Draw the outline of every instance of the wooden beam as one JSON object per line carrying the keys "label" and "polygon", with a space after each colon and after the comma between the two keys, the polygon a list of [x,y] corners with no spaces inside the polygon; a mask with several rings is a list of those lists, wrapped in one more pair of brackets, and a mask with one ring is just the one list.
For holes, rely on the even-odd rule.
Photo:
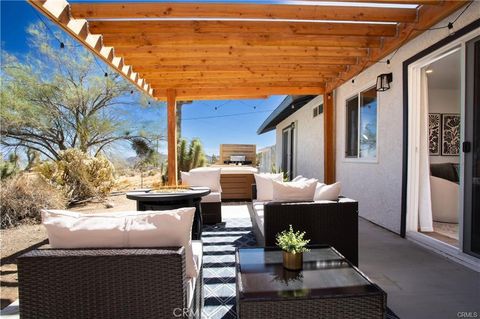
{"label": "wooden beam", "polygon": [[[261,99],[267,99],[268,97],[267,95],[255,96],[248,96],[250,95],[244,96],[240,95],[240,96],[224,94],[223,95],[220,91],[217,95],[205,96],[199,96],[194,98],[194,99],[186,97],[177,97],[177,101],[182,101],[203,100],[242,100]],[[165,97],[160,97],[156,99],[162,101],[166,101],[168,99]]]}
{"label": "wooden beam", "polygon": [[199,81],[222,80],[227,79],[236,80],[234,79],[249,81],[275,79],[281,80],[302,79],[312,79],[337,76],[339,72],[337,71],[315,71],[317,70],[298,71],[298,72],[289,70],[285,71],[269,71],[251,72],[238,70],[240,71],[218,72],[176,72],[168,73],[166,72],[144,73],[144,77],[148,79],[150,82],[155,83],[155,80],[170,80]]}
{"label": "wooden beam", "polygon": [[308,46],[304,47],[288,46],[230,46],[226,45],[208,46],[194,45],[196,46],[182,46],[178,45],[173,47],[170,45],[140,45],[133,47],[116,47],[115,52],[121,56],[125,57],[140,58],[150,57],[155,58],[161,57],[166,58],[170,57],[183,58],[208,58],[221,57],[234,58],[246,58],[266,56],[291,56],[296,57],[300,56],[323,57],[363,57],[368,55],[368,49],[351,47],[322,47]]}
{"label": "wooden beam", "polygon": [[135,47],[139,45],[169,45],[173,46],[180,45],[184,46],[188,45],[192,46],[199,45],[220,45],[243,46],[254,46],[258,45],[267,46],[310,46],[343,47],[368,48],[377,47],[381,46],[381,37],[351,36],[330,36],[326,35],[322,36],[300,35],[276,34],[265,33],[243,34],[233,33],[227,34],[223,33],[215,34],[179,34],[143,33],[131,33],[107,34],[103,35],[103,40],[106,45],[117,47]]}
{"label": "wooden beam", "polygon": [[392,22],[413,22],[416,18],[416,9],[339,6],[279,4],[256,4],[224,3],[220,4],[214,3],[95,3],[73,3],[72,8],[72,13],[75,18],[98,19],[159,18],[206,18],[265,19],[313,20],[371,21]]}
{"label": "wooden beam", "polygon": [[399,33],[398,37],[391,39],[385,39],[382,48],[373,48],[369,51],[371,52],[370,57],[360,58],[358,64],[350,68],[349,71],[344,74],[335,81],[329,82],[327,88],[329,91],[334,89],[341,85],[378,61],[380,61],[385,58],[394,51],[424,32],[426,30],[450,15],[457,10],[471,1],[458,0],[460,1],[444,1],[439,5],[434,6],[422,5],[418,10],[418,19],[417,23],[399,25]]}
{"label": "wooden beam", "polygon": [[299,35],[339,35],[362,36],[383,36],[387,37],[396,35],[396,24],[346,23],[318,22],[314,23],[310,22],[252,21],[174,21],[171,20],[154,21],[129,20],[127,21],[89,21],[90,32],[97,34],[121,34],[136,33],[153,34],[157,33],[178,35],[185,34],[244,34],[261,33]]}
{"label": "wooden beam", "polygon": [[[323,94],[324,90],[324,87],[294,87],[292,86],[284,87],[233,87],[226,85],[215,88],[197,88],[193,89],[189,88],[181,89],[177,89],[177,100],[194,100],[200,98],[207,99],[205,98],[211,96],[213,97],[224,94],[223,92],[227,92],[232,96],[248,96],[291,95],[314,95]],[[167,89],[155,88],[154,93],[156,98],[163,98],[167,96]]]}
{"label": "wooden beam", "polygon": [[179,73],[204,72],[204,73],[221,72],[227,73],[232,72],[248,72],[253,73],[269,71],[277,72],[296,71],[341,72],[346,70],[346,66],[339,64],[340,65],[326,64],[298,64],[292,63],[290,64],[281,64],[259,65],[251,65],[251,66],[243,64],[231,65],[168,65],[146,65],[140,64],[136,65],[135,70],[141,74],[170,73],[178,72]]}
{"label": "wooden beam", "polygon": [[325,79],[321,78],[321,79],[306,81],[299,80],[285,81],[276,81],[274,80],[261,82],[256,80],[250,81],[215,81],[207,82],[209,81],[195,82],[165,81],[152,83],[152,87],[156,89],[156,90],[169,87],[177,89],[184,88],[200,89],[217,88],[222,86],[252,88],[262,87],[266,89],[271,88],[293,86],[291,87],[313,88],[324,87],[326,81],[332,78]]}
{"label": "wooden beam", "polygon": [[130,64],[137,66],[142,65],[149,68],[156,68],[160,70],[165,66],[195,65],[214,66],[238,66],[251,67],[260,66],[265,67],[283,64],[295,64],[334,65],[353,65],[357,63],[357,57],[324,57],[320,58],[312,57],[304,57],[300,55],[297,57],[273,56],[269,56],[253,58],[239,58],[235,59],[231,58],[125,58],[124,60]]}
{"label": "wooden beam", "polygon": [[165,93],[167,100],[167,105],[168,131],[167,135],[168,143],[168,185],[178,185],[177,154],[177,128],[176,107],[177,109],[176,91],[172,89],[168,89]]}
{"label": "wooden beam", "polygon": [[335,129],[335,112],[334,105],[333,101],[334,97],[332,92],[326,92],[323,96],[323,107],[324,129],[324,182],[327,184],[331,184],[335,182],[336,178],[336,169],[335,154],[336,150]]}

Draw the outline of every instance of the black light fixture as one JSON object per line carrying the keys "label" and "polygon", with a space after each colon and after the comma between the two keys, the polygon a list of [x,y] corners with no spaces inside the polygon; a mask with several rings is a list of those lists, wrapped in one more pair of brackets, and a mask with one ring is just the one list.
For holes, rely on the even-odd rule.
{"label": "black light fixture", "polygon": [[390,89],[390,83],[392,82],[393,78],[393,74],[391,73],[384,73],[386,74],[381,74],[377,77],[376,86],[376,91],[378,92],[382,92],[387,90]]}

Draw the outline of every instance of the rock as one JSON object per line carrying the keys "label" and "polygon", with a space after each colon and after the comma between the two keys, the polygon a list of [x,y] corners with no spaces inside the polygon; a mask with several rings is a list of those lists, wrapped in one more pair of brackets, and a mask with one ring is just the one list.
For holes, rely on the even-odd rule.
{"label": "rock", "polygon": [[108,208],[113,208],[114,207],[114,203],[109,201],[105,203],[105,207]]}

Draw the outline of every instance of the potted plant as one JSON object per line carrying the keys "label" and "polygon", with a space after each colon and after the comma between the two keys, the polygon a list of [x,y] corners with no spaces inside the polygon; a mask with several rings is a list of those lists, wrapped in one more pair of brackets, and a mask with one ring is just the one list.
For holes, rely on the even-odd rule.
{"label": "potted plant", "polygon": [[301,270],[303,263],[303,253],[309,251],[306,247],[310,240],[304,240],[305,232],[294,231],[292,225],[290,225],[289,230],[285,230],[276,235],[276,242],[277,246],[283,250],[283,265],[286,269],[293,270]]}

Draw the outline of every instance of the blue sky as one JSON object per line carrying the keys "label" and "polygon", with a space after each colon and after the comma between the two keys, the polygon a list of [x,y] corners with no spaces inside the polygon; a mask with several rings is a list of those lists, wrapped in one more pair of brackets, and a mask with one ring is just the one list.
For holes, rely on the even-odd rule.
{"label": "blue sky", "polygon": [[[268,99],[262,100],[197,101],[183,106],[182,135],[189,139],[196,137],[201,139],[207,154],[218,154],[220,143],[240,143],[257,144],[257,148],[275,144],[275,135],[273,131],[259,136],[255,132],[261,124],[282,100],[284,96],[273,96]],[[13,1],[7,1],[1,0],[1,36],[2,48],[9,53],[20,57],[29,51],[26,41],[27,35],[25,31],[29,24],[39,22],[39,15],[36,10],[23,0]],[[139,107],[131,116],[139,121],[146,120],[153,122],[158,121],[158,129],[165,129],[166,121],[164,110],[147,110]],[[59,29],[42,15],[43,20],[54,30]],[[127,149],[122,148],[126,156],[134,155]]]}

